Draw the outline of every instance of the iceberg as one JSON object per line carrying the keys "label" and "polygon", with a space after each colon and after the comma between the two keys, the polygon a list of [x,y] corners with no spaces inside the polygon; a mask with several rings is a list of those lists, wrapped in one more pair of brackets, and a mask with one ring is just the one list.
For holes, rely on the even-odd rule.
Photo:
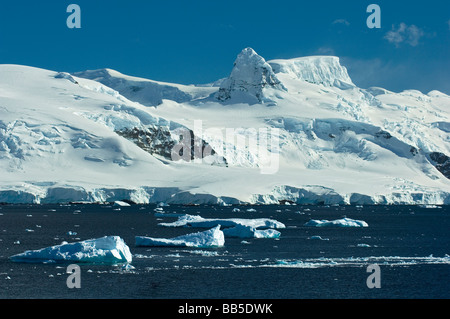
{"label": "iceberg", "polygon": [[275,229],[271,229],[259,230],[251,226],[242,225],[238,224],[233,227],[223,229],[223,234],[224,232],[225,237],[250,238],[279,238],[281,233]]}
{"label": "iceberg", "polygon": [[276,220],[265,218],[248,219],[238,218],[219,219],[213,218],[204,218],[200,216],[196,215],[192,215],[186,214],[187,215],[180,216],[177,221],[170,223],[159,223],[160,226],[171,227],[186,227],[188,226],[204,228],[208,228],[220,225],[223,227],[233,227],[237,225],[246,226],[263,229],[272,228],[276,229],[281,228],[285,228],[284,224]]}
{"label": "iceberg", "polygon": [[171,239],[159,238],[154,238],[142,236],[135,236],[135,246],[142,246],[146,247],[150,246],[165,246],[188,247],[204,248],[213,247],[220,247],[224,246],[225,240],[224,233],[220,229],[220,225],[217,226],[206,231],[193,233],[176,237]]}
{"label": "iceberg", "polygon": [[364,221],[360,220],[356,220],[349,218],[341,218],[343,219],[332,220],[334,221],[322,220],[311,220],[304,224],[305,226],[320,227],[368,227],[368,224]]}
{"label": "iceberg", "polygon": [[123,239],[117,236],[105,236],[100,238],[71,243],[66,243],[37,250],[31,250],[9,257],[12,262],[35,263],[68,262],[77,263],[113,264],[124,264],[132,262],[132,256],[129,248],[126,244]]}

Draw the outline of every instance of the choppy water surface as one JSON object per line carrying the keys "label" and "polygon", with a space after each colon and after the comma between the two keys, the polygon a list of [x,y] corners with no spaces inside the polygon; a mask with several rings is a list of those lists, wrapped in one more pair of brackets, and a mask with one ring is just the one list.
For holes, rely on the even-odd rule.
{"label": "choppy water surface", "polygon": [[[74,204],[70,205],[22,205],[0,206],[0,298],[130,298],[135,299],[152,298],[177,299],[206,298],[271,298],[275,299],[322,298],[449,298],[450,260],[450,207],[425,208],[414,206],[254,206],[255,211],[247,211],[250,206],[238,206],[240,212],[233,212],[233,207],[171,205],[163,208],[165,213],[190,214],[210,218],[273,218],[286,224],[279,239],[250,239],[226,238],[225,247],[213,249],[162,247],[154,248],[134,246],[134,236],[170,238],[201,230],[196,228],[178,228],[161,227],[157,223],[174,221],[177,217],[167,217],[155,212],[156,205],[134,205],[130,207]],[[65,264],[24,264],[10,262],[9,257],[27,250],[38,249],[66,242],[102,237],[108,235],[122,236],[133,254],[132,270],[116,266],[81,264],[81,289],[69,289],[66,284],[67,276]],[[343,217],[367,221],[369,228],[319,228],[303,226],[311,219],[337,219]],[[379,264],[381,288],[368,289],[366,282],[369,275],[367,267],[372,264]]]}

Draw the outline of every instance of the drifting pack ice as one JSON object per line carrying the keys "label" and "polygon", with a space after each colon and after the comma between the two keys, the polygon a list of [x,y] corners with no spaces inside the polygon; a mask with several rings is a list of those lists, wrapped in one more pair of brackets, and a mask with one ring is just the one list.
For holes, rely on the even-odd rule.
{"label": "drifting pack ice", "polygon": [[46,263],[59,262],[82,263],[109,264],[128,264],[132,262],[132,255],[129,248],[126,244],[123,239],[117,236],[107,236],[97,239],[91,239],[78,242],[63,244],[35,250],[31,250],[9,257],[12,262],[33,263]]}

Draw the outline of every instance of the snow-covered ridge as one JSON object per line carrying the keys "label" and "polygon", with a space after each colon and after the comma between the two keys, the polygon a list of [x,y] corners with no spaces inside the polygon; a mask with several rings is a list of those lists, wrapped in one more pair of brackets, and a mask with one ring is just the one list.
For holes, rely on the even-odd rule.
{"label": "snow-covered ridge", "polygon": [[180,103],[206,97],[217,90],[213,87],[200,87],[169,83],[151,80],[125,75],[117,71],[110,69],[101,69],[97,70],[91,70],[74,73],[74,76],[94,80],[114,89],[127,98],[146,106],[157,106],[163,103],[164,99],[172,100]]}
{"label": "snow-covered ridge", "polygon": [[272,60],[268,61],[273,70],[276,74],[281,73],[289,75],[293,78],[315,84],[320,84],[328,87],[332,86],[344,89],[354,87],[354,85],[345,67],[341,65],[338,57],[330,56],[312,56],[310,57],[304,57],[285,60]]}

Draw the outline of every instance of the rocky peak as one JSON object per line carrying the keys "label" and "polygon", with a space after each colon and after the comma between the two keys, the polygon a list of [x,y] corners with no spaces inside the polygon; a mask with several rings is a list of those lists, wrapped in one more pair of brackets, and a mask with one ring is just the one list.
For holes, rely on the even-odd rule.
{"label": "rocky peak", "polygon": [[255,100],[256,104],[264,101],[264,94],[263,90],[267,88],[272,88],[282,90],[286,90],[273,71],[271,66],[266,62],[264,58],[259,55],[251,48],[245,48],[236,58],[233,69],[229,77],[222,82],[217,97],[220,101],[225,101],[234,97],[245,97],[248,101]]}

